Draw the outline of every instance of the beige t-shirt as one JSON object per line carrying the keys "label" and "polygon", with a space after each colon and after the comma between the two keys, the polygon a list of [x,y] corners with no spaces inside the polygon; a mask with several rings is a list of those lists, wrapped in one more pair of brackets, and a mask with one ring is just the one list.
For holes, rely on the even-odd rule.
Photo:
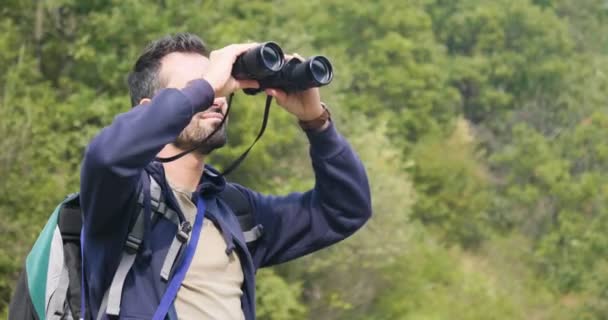
{"label": "beige t-shirt", "polygon": [[[219,229],[212,222],[206,218],[203,221],[203,226],[199,240],[192,262],[178,293],[175,302],[176,312],[180,320],[201,319],[242,320],[244,316],[241,305],[242,287],[244,278],[239,258],[234,251],[228,256],[225,251],[226,244]],[[171,186],[174,194],[187,220],[193,223],[197,210],[191,199],[191,193]]]}

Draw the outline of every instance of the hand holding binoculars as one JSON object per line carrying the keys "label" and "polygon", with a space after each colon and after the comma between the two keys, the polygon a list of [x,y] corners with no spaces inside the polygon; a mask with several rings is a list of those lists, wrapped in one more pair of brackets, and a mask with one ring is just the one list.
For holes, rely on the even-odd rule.
{"label": "hand holding binoculars", "polygon": [[323,56],[315,56],[303,61],[295,57],[285,62],[283,51],[280,46],[273,42],[266,42],[249,50],[237,58],[233,66],[232,75],[235,79],[242,80],[249,79],[258,81],[260,86],[258,89],[245,89],[244,92],[250,95],[256,94],[268,88],[275,88],[280,89],[288,93],[306,90],[310,88],[324,86],[330,83],[333,78],[333,69],[329,60]]}

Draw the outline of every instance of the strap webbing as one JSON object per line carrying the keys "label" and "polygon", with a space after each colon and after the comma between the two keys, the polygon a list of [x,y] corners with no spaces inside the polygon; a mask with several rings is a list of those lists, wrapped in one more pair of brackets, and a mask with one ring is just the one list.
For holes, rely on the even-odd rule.
{"label": "strap webbing", "polygon": [[126,277],[134,263],[144,234],[144,222],[145,216],[143,207],[139,212],[135,223],[128,235],[118,268],[115,273],[109,289],[108,302],[106,314],[119,316],[123,289]]}
{"label": "strap webbing", "polygon": [[182,246],[182,241],[181,243],[176,236],[173,240],[171,245],[168,251],[162,267],[160,275],[163,280],[168,281],[171,270],[174,264],[178,254]]}
{"label": "strap webbing", "polygon": [[180,221],[177,212],[167,206],[162,195],[162,190],[160,186],[156,180],[152,177],[150,177],[150,190],[152,206],[152,211],[160,215],[173,222],[175,225],[180,226]]}
{"label": "strap webbing", "polygon": [[[180,239],[180,232],[184,232],[183,226],[180,222],[177,212],[169,208],[165,203],[161,188],[157,181],[152,177],[150,177],[151,182],[150,189],[152,208],[153,211],[158,214],[154,217],[162,216],[171,221],[178,226],[178,231],[165,257],[161,270],[160,275],[163,280],[168,281],[173,267],[180,251],[187,239]],[[143,202],[143,199],[139,200]],[[186,236],[190,236],[187,233]]]}
{"label": "strap webbing", "polygon": [[178,229],[170,247],[165,257],[161,270],[160,275],[163,280],[168,281],[173,267],[177,259],[179,253],[183,247],[183,246],[187,244],[190,238],[190,233],[192,229],[191,223],[187,221],[183,221],[178,227]]}
{"label": "strap webbing", "polygon": [[107,304],[106,314],[118,316],[120,312],[120,307],[124,283],[127,275],[135,261],[136,252],[132,253],[128,253],[124,250],[123,252],[120,263],[113,278],[112,283],[108,291],[108,306]]}
{"label": "strap webbing", "polygon": [[128,234],[124,252],[131,254],[136,254],[143,240],[144,233],[145,229],[145,219],[144,208],[141,208],[138,213],[136,220],[131,230]]}
{"label": "strap webbing", "polygon": [[249,243],[254,241],[258,239],[262,234],[262,226],[260,225],[256,225],[255,227],[247,231],[243,232],[246,243]]}
{"label": "strap webbing", "polygon": [[175,273],[170,282],[153,317],[153,320],[163,320],[172,304],[180,288],[182,282],[185,277],[186,273],[189,268],[193,258],[203,225],[203,221],[206,209],[205,202],[201,195],[199,195],[197,201],[197,213],[190,240],[187,245],[182,263],[177,266]]}
{"label": "strap webbing", "polygon": [[66,309],[65,306],[66,297],[69,285],[69,275],[67,266],[64,264],[60,276],[59,280],[58,285],[49,302],[46,314],[46,319],[53,320],[58,320],[63,318]]}
{"label": "strap webbing", "polygon": [[152,210],[157,212],[164,213],[167,209],[166,204],[164,201],[164,199],[160,185],[158,183],[154,178],[150,177],[151,181],[150,189],[151,199]]}
{"label": "strap webbing", "polygon": [[100,306],[99,311],[97,315],[96,320],[102,320],[104,315],[105,315],[105,312],[102,311],[107,309],[108,300],[109,290],[105,290],[107,291],[105,292]]}
{"label": "strap webbing", "polygon": [[103,306],[99,310],[97,317],[99,319],[105,314],[119,316],[124,283],[128,274],[134,263],[141,244],[143,240],[145,228],[145,219],[150,216],[151,209],[150,178],[144,170],[142,173],[143,191],[143,207],[138,211],[136,220],[128,235],[122,254],[120,262],[109,287],[104,295],[104,299],[107,306]]}

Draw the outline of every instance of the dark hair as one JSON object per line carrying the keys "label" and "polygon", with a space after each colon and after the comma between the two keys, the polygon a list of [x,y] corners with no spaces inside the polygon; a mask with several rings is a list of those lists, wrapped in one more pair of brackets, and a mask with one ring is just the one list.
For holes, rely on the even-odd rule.
{"label": "dark hair", "polygon": [[144,98],[150,98],[160,89],[164,86],[159,77],[160,62],[163,57],[170,53],[177,52],[198,53],[204,56],[209,56],[209,51],[206,45],[198,36],[188,33],[177,33],[172,35],[168,35],[149,44],[137,60],[131,72],[128,77],[128,83],[132,106],[136,106]]}

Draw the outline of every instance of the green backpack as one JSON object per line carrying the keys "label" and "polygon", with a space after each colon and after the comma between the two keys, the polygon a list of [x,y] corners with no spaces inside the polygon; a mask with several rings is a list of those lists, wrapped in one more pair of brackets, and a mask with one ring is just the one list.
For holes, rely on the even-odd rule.
{"label": "green backpack", "polygon": [[[89,314],[81,314],[81,273],[82,267],[80,237],[82,226],[82,217],[79,194],[75,193],[68,196],[54,210],[25,260],[25,265],[17,282],[9,307],[9,320],[40,319],[54,320],[71,319],[91,319]],[[235,187],[228,183],[218,197],[228,205],[237,217],[248,244],[261,237],[261,227],[255,225],[248,199]],[[153,219],[164,217],[179,225],[177,214],[166,206],[159,184],[151,178],[150,194]],[[138,198],[140,209],[135,223],[130,228],[127,245],[132,246],[136,255],[143,236],[143,197],[141,193]],[[126,274],[118,280],[115,273],[112,283],[121,293]],[[118,267],[128,272],[132,264]],[[176,256],[166,263],[171,265],[175,262]],[[123,256],[130,253],[123,252]],[[120,298],[116,303],[120,304]]]}

